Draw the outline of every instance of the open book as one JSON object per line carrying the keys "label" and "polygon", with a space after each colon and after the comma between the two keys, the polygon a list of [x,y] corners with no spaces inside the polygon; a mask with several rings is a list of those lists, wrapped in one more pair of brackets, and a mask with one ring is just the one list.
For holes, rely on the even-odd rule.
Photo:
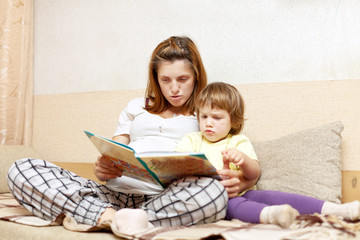
{"label": "open book", "polygon": [[186,176],[209,176],[217,179],[221,179],[219,175],[217,174],[216,169],[207,159],[203,153],[193,152],[148,152],[136,153],[131,147],[100,136],[98,136],[92,133],[85,131],[86,134],[101,154],[116,164],[116,166],[123,170],[123,175],[143,181],[159,185],[165,187],[175,180],[179,179]]}

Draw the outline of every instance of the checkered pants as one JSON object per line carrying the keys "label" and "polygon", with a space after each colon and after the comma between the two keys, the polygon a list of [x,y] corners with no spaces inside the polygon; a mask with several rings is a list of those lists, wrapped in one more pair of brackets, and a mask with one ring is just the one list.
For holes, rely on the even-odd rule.
{"label": "checkered pants", "polygon": [[148,195],[126,194],[110,190],[105,186],[84,178],[44,160],[36,159],[22,159],[15,162],[8,171],[8,184],[11,191],[20,204],[37,216],[49,220],[53,220],[62,213],[70,214],[77,222],[90,225],[96,225],[100,216],[108,206],[117,210],[124,208],[141,208],[147,211],[150,222],[155,226],[170,226],[191,225],[216,221],[224,218],[228,199],[226,191],[221,183],[211,178],[201,177],[188,177],[175,181],[159,195]]}

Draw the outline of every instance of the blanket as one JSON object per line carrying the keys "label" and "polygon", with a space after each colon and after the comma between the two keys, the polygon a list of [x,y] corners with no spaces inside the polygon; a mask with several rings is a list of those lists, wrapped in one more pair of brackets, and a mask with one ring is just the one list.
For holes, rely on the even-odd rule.
{"label": "blanket", "polygon": [[214,223],[197,225],[188,227],[184,226],[176,227],[159,227],[143,231],[135,235],[125,235],[118,232],[115,226],[111,223],[105,223],[99,226],[91,226],[77,223],[69,216],[63,214],[53,221],[44,220],[35,216],[19,204],[10,193],[0,194],[0,219],[16,223],[39,227],[58,225],[63,225],[67,230],[89,232],[106,230],[111,231],[120,238],[129,239],[155,240],[166,239],[170,240],[183,239],[222,239],[226,240],[251,239],[280,239],[285,240],[320,239],[360,239],[360,221],[348,222],[336,216],[315,214],[311,215],[301,215],[296,220],[289,228],[285,229],[275,225],[265,224],[253,224],[247,223],[237,220],[228,221],[222,220]]}

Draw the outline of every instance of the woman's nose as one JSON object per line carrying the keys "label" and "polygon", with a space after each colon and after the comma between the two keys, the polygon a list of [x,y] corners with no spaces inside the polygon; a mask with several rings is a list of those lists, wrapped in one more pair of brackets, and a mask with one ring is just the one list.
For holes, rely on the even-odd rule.
{"label": "woman's nose", "polygon": [[172,93],[177,93],[178,92],[180,88],[179,84],[175,81],[173,83],[172,81],[171,88]]}

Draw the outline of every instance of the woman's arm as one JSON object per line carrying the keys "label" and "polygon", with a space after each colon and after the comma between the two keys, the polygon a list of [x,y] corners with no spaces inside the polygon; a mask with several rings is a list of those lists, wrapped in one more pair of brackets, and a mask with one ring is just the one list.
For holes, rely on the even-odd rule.
{"label": "woman's arm", "polygon": [[113,136],[112,140],[123,144],[128,145],[130,142],[130,136],[127,134],[123,134],[121,135]]}
{"label": "woman's arm", "polygon": [[222,178],[221,182],[227,191],[228,193],[228,197],[231,198],[236,197],[240,194],[239,193],[254,186],[259,178],[260,177],[250,180],[246,179],[243,175],[241,171],[236,171],[229,169],[221,169],[223,170],[218,170],[218,173]]}

